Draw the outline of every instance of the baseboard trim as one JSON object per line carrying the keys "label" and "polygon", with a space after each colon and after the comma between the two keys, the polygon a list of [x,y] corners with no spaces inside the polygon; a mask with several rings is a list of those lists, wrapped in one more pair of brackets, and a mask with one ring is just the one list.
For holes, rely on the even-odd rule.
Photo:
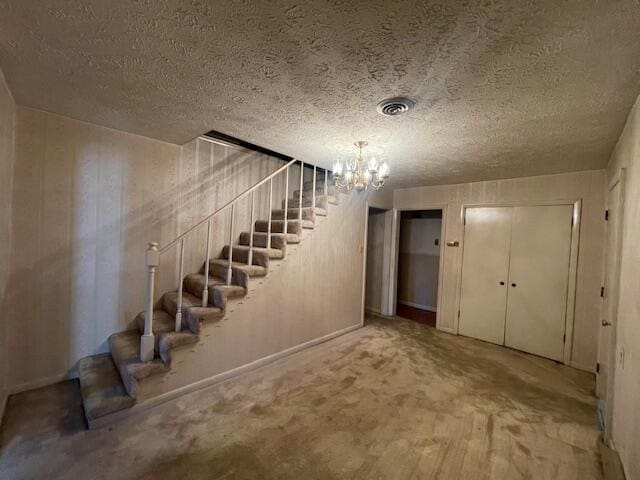
{"label": "baseboard trim", "polygon": [[351,326],[267,356],[233,369],[217,374],[194,383],[171,391],[137,404],[132,407],[88,422],[90,429],[101,428],[155,407],[179,397],[216,384],[275,362],[293,354],[328,341],[364,327],[360,323]]}
{"label": "baseboard trim", "polygon": [[398,303],[404,305],[432,312],[436,313],[436,308],[434,307],[420,304],[407,301],[403,301],[399,300]]}
{"label": "baseboard trim", "polygon": [[588,366],[578,363],[579,362],[570,361],[569,366],[573,367],[574,368],[592,373],[596,373],[595,368],[592,366]]}

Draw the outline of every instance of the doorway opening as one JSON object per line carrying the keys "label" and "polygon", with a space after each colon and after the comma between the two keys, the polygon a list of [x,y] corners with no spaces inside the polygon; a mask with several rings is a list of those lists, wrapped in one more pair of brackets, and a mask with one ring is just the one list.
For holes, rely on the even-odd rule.
{"label": "doorway opening", "polygon": [[389,262],[384,260],[388,255],[385,246],[387,235],[386,230],[388,229],[389,217],[390,211],[373,207],[369,207],[368,211],[367,232],[366,270],[365,291],[365,309],[370,312],[376,314],[387,314],[387,302],[385,296],[385,289],[389,287],[385,281],[385,275],[388,275],[388,266],[385,270],[385,264]]}
{"label": "doorway opening", "polygon": [[429,210],[401,211],[399,221],[399,238],[396,301],[396,315],[400,317],[410,319],[432,327],[436,327],[436,318],[438,306],[438,296],[440,260],[442,243],[442,225],[443,211],[439,209]]}

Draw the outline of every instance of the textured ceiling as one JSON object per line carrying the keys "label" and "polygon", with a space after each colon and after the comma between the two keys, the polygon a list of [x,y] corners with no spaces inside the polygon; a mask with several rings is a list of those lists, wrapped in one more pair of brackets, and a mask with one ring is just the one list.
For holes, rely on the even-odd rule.
{"label": "textured ceiling", "polygon": [[[0,63],[17,103],[180,144],[211,128],[319,165],[328,165],[355,140],[365,139],[391,162],[393,187],[446,183],[541,174],[603,167],[623,126],[627,114],[640,89],[640,7],[638,0],[352,1],[328,0],[221,1],[117,0],[0,0]],[[391,119],[377,114],[374,107],[383,97],[408,94],[418,106],[406,116]]]}

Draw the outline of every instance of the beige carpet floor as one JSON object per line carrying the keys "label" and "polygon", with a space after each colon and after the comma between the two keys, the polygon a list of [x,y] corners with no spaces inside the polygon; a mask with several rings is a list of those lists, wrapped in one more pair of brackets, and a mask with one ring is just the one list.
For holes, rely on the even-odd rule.
{"label": "beige carpet floor", "polygon": [[305,351],[245,375],[174,400],[101,430],[85,431],[77,382],[67,382],[11,397],[1,432],[0,478],[5,479],[335,479],[531,479],[582,480],[602,478],[595,407],[593,376],[543,359],[466,338],[448,335],[412,321],[370,319],[365,328]]}

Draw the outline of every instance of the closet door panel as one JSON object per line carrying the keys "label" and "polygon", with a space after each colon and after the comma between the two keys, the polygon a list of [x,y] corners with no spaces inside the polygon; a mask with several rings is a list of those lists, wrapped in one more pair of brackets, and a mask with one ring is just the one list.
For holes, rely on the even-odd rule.
{"label": "closet door panel", "polygon": [[465,215],[466,221],[464,237],[460,314],[458,333],[463,335],[503,345],[506,303],[511,221],[512,207],[475,207],[466,209]]}
{"label": "closet door panel", "polygon": [[562,360],[563,354],[572,226],[573,207],[569,205],[513,207],[510,269],[505,334],[505,345],[520,350],[556,360]]}

